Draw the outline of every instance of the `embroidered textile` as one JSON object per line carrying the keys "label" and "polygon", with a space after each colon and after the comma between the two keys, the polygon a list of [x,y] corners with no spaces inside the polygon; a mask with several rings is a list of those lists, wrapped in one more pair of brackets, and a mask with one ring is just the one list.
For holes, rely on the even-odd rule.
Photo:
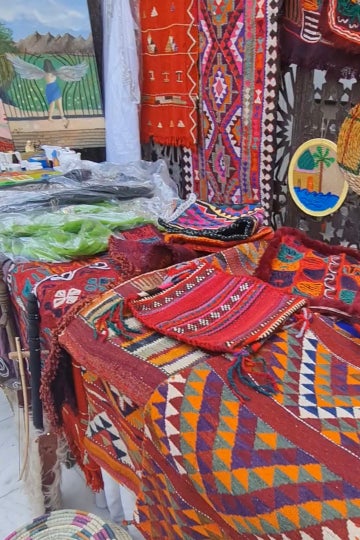
{"label": "embroidered textile", "polygon": [[194,188],[200,199],[223,204],[238,204],[259,203],[264,209],[267,218],[270,214],[272,203],[272,171],[275,159],[274,126],[276,112],[277,62],[277,19],[282,2],[278,0],[232,0],[217,2],[210,0],[201,0],[199,4],[200,10],[200,79],[201,137],[198,155],[193,157],[194,179]]}
{"label": "embroidered textile", "polygon": [[48,348],[51,344],[52,332],[71,307],[84,297],[101,293],[108,289],[111,284],[115,285],[119,280],[124,278],[122,267],[110,258],[106,256],[86,264],[84,260],[82,266],[75,265],[75,268],[70,264],[65,272],[50,275],[34,284],[33,291],[37,298],[39,305],[39,311],[41,322],[41,336],[45,342],[44,348]]}
{"label": "embroidered textile", "polygon": [[360,53],[360,7],[358,1],[348,0],[325,0],[325,7],[327,3],[327,10],[324,27],[322,29],[324,37],[334,42],[340,48],[351,51],[358,54]]}
{"label": "embroidered textile", "polygon": [[[20,332],[24,346],[26,345],[27,327],[27,317],[26,313],[28,300],[33,287],[36,283],[51,275],[70,272],[92,261],[99,261],[102,257],[91,259],[78,259],[70,262],[58,263],[47,263],[43,261],[32,261],[16,264],[12,263],[6,272],[6,279],[9,290],[10,296],[18,324],[20,328]],[[40,337],[44,337],[45,333]]]}
{"label": "embroidered textile", "polygon": [[197,142],[197,126],[198,74],[197,66],[198,52],[197,17],[197,6],[195,0],[139,0],[142,47],[142,69],[143,73],[140,135],[143,142],[148,142],[150,138],[159,143],[168,145],[194,147]]}
{"label": "embroidered textile", "polygon": [[360,253],[356,250],[339,246],[330,246],[325,243],[313,240],[303,233],[295,229],[283,227],[276,231],[274,238],[270,241],[255,273],[257,277],[286,292],[303,296],[309,298],[310,306],[327,308],[342,313],[360,316]]}
{"label": "embroidered textile", "polygon": [[170,272],[160,287],[165,289],[148,297],[132,300],[127,303],[135,317],[147,326],[165,335],[207,350],[222,352],[238,352],[245,346],[266,338],[270,335],[294,313],[307,303],[299,297],[284,294],[251,276],[233,276],[217,270],[208,264],[201,264],[194,267],[191,262],[179,267],[177,273]]}
{"label": "embroidered textile", "polygon": [[332,69],[345,76],[349,68],[354,72],[359,72],[358,55],[360,51],[356,45],[356,39],[352,42],[348,39],[357,35],[357,41],[359,37],[358,31],[359,23],[358,18],[359,6],[351,0],[287,0],[284,4],[284,10],[282,22],[280,26],[280,38],[281,54],[283,61],[311,69]]}

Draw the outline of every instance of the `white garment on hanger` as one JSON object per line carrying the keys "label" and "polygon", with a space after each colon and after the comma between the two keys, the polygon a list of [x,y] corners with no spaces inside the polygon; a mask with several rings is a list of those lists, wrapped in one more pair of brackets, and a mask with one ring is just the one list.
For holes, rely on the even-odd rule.
{"label": "white garment on hanger", "polygon": [[104,85],[106,140],[106,160],[114,163],[123,164],[140,160],[141,156],[139,125],[139,107],[140,99],[139,76],[139,62],[135,31],[136,24],[132,15],[130,0],[102,0],[103,28]]}

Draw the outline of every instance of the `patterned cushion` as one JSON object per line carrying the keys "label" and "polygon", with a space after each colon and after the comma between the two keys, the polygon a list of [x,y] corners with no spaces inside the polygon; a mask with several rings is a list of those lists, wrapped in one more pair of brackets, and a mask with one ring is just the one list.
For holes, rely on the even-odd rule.
{"label": "patterned cushion", "polygon": [[291,228],[284,227],[276,231],[259,263],[255,275],[259,278],[286,292],[300,295],[311,299],[310,306],[355,316],[360,317],[360,254],[358,250],[337,246],[331,246],[323,242],[313,240],[303,233]]}

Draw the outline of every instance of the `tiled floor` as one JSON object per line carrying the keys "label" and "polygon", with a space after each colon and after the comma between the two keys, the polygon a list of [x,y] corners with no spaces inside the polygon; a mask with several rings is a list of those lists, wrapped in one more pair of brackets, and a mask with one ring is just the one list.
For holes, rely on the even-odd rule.
{"label": "tiled floor", "polygon": [[[3,539],[14,530],[31,521],[35,516],[32,510],[22,482],[18,480],[20,471],[19,458],[18,426],[16,418],[1,388],[0,389],[0,539]],[[88,511],[96,514],[106,520],[111,520],[107,508],[100,508],[96,505],[95,496],[87,487],[80,471],[75,467],[69,470],[63,468],[61,488],[63,503],[63,507]],[[130,531],[134,540],[139,540],[143,537],[135,530]]]}

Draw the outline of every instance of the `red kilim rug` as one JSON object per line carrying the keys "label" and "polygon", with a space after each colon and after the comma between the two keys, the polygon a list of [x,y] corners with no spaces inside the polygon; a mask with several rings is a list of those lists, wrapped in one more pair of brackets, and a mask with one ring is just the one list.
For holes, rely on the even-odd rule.
{"label": "red kilim rug", "polygon": [[143,71],[141,117],[141,137],[143,142],[148,142],[151,137],[158,143],[176,146],[183,146],[194,147],[197,141],[197,114],[198,74],[197,66],[198,46],[196,15],[196,2],[192,0],[140,0],[140,15],[142,39],[142,65]]}

